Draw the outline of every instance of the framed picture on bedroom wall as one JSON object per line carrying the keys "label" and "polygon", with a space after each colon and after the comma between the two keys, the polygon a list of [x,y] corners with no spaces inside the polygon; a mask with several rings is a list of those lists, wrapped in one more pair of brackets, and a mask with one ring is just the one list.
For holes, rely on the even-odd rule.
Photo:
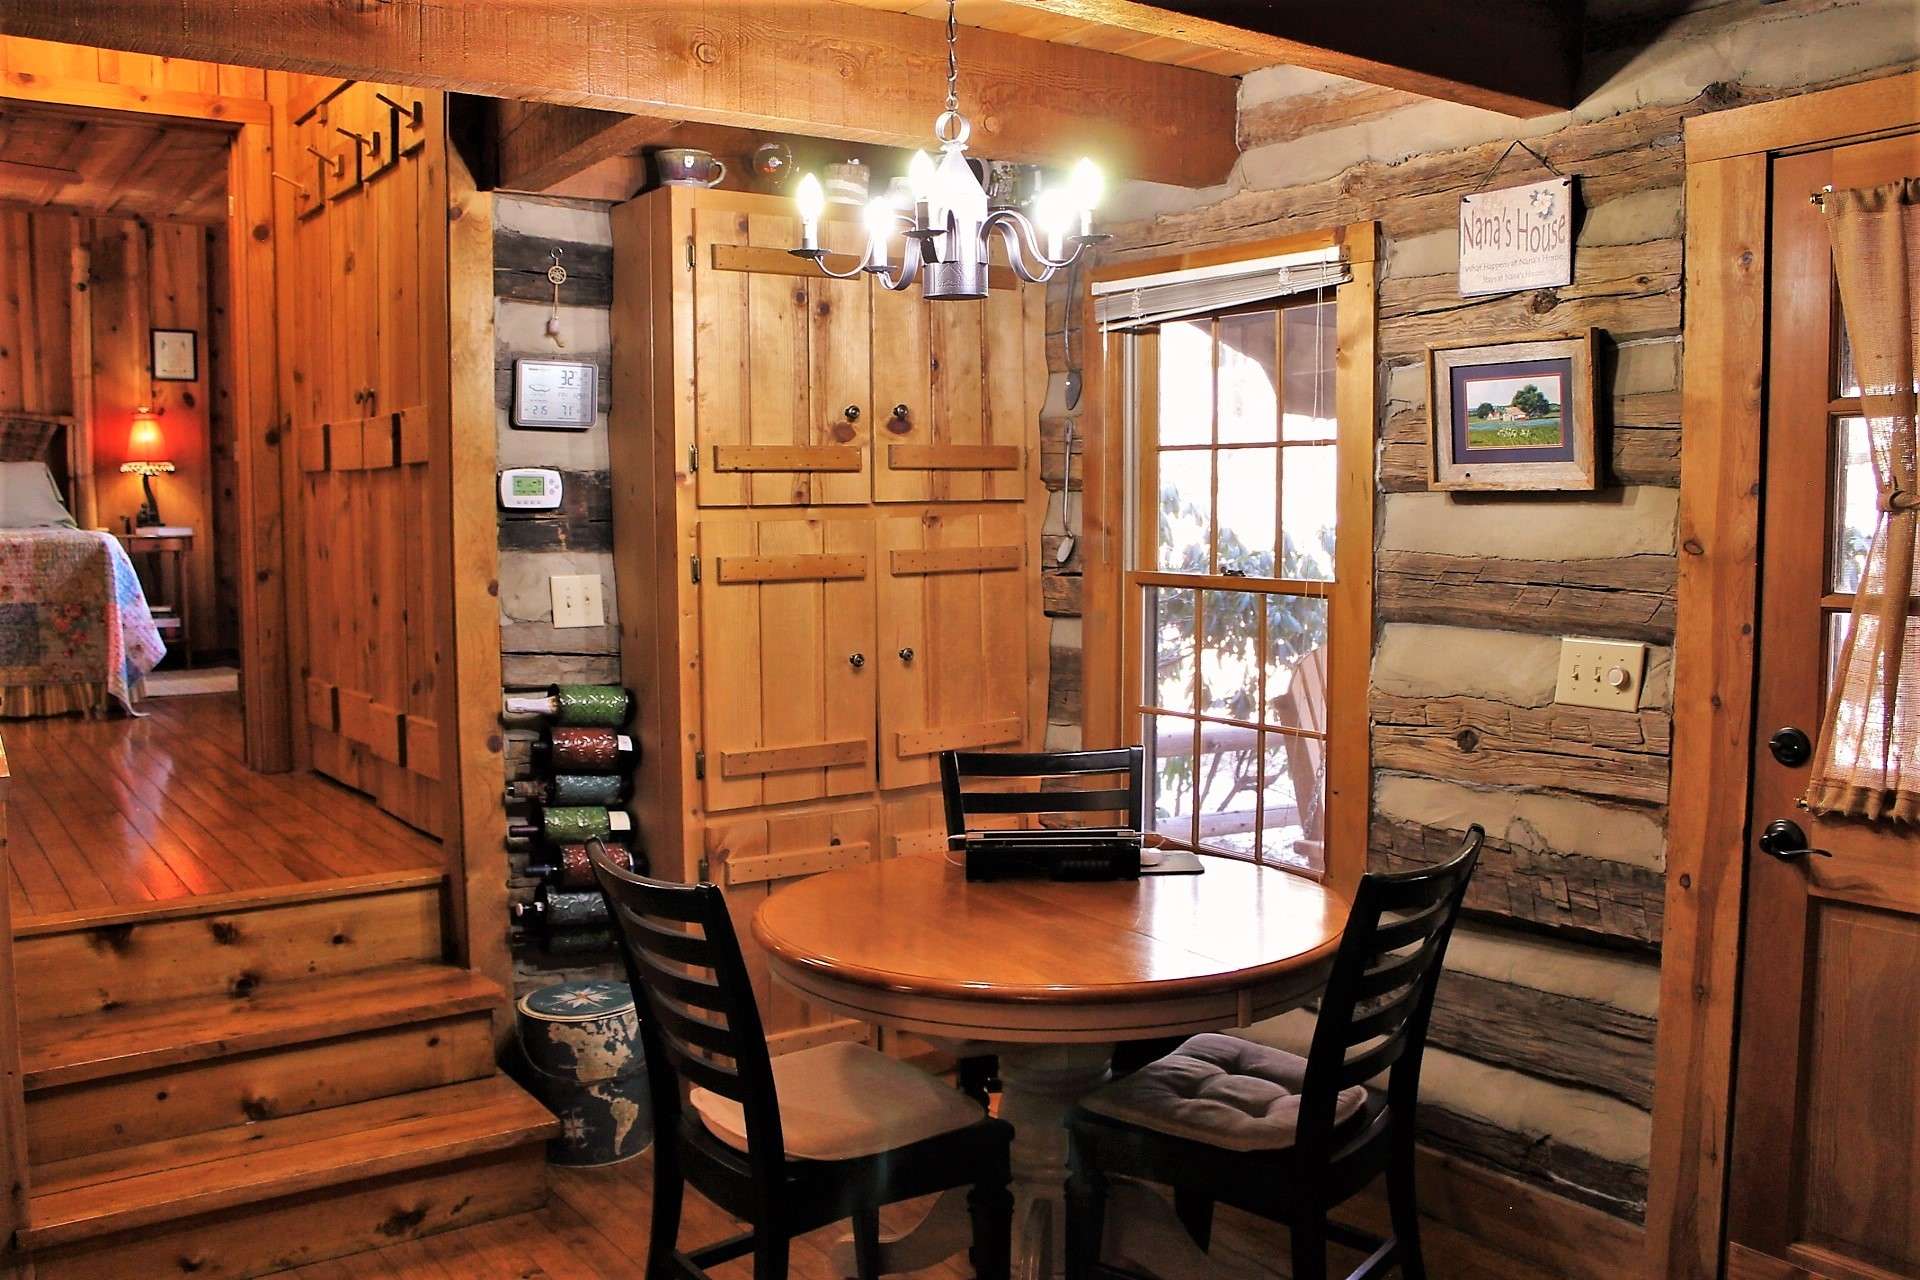
{"label": "framed picture on bedroom wall", "polygon": [[1459,491],[1591,491],[1599,486],[1594,361],[1596,330],[1575,333],[1530,336],[1496,344],[1436,345],[1428,349],[1431,488]]}
{"label": "framed picture on bedroom wall", "polygon": [[192,382],[198,380],[197,332],[193,330],[154,328],[150,332],[152,378],[156,381]]}

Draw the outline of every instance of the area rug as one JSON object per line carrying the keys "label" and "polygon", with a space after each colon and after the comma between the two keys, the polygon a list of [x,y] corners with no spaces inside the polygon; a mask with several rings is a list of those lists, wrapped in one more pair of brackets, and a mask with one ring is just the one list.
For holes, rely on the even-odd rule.
{"label": "area rug", "polygon": [[147,674],[145,685],[146,697],[165,697],[232,692],[238,689],[239,671],[228,666],[199,669],[159,670]]}

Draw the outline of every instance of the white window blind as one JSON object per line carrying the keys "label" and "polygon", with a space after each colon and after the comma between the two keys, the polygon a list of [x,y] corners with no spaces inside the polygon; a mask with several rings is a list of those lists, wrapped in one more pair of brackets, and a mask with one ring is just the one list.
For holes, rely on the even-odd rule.
{"label": "white window blind", "polygon": [[1178,271],[1093,283],[1096,317],[1104,331],[1146,328],[1183,317],[1223,310],[1342,284],[1352,277],[1336,246],[1322,249]]}

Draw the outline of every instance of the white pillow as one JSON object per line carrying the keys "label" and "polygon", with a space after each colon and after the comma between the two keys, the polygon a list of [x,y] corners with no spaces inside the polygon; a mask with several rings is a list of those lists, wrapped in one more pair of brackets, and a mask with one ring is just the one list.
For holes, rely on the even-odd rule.
{"label": "white pillow", "polygon": [[0,462],[0,528],[76,527],[76,523],[66,507],[46,463],[41,461]]}

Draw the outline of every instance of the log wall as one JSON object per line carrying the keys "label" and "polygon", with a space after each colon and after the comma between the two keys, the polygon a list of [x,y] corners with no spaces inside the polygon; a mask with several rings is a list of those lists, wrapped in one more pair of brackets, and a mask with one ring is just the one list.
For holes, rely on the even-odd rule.
{"label": "log wall", "polygon": [[[1639,21],[1627,1],[1589,4],[1588,95],[1574,113],[1525,123],[1288,67],[1256,72],[1242,83],[1240,132],[1244,153],[1229,184],[1196,194],[1132,184],[1111,200],[1139,218],[1118,228],[1110,259],[1140,258],[1374,219],[1380,223],[1377,626],[1370,708],[1375,769],[1369,864],[1378,869],[1410,868],[1448,856],[1469,823],[1482,822],[1490,837],[1439,995],[1423,1092],[1428,1141],[1631,1220],[1644,1214],[1666,853],[1681,367],[1683,122],[1691,115],[1911,68],[1920,56],[1911,0],[1701,1],[1674,19]],[[1453,495],[1427,491],[1425,349],[1430,342],[1492,341],[1588,326],[1602,329],[1598,398],[1612,410],[1608,482],[1593,495]],[[1495,169],[1516,136],[1579,182],[1582,204],[1572,285],[1468,300],[1457,292],[1456,201],[1472,189],[1531,181],[1546,172],[1517,150]],[[1572,634],[1647,641],[1652,660],[1640,710],[1628,714],[1558,706],[1552,700],[1559,637]],[[1078,713],[1078,687],[1056,675],[1054,707],[1063,718]],[[1298,1041],[1299,1015],[1260,1032]]]}

